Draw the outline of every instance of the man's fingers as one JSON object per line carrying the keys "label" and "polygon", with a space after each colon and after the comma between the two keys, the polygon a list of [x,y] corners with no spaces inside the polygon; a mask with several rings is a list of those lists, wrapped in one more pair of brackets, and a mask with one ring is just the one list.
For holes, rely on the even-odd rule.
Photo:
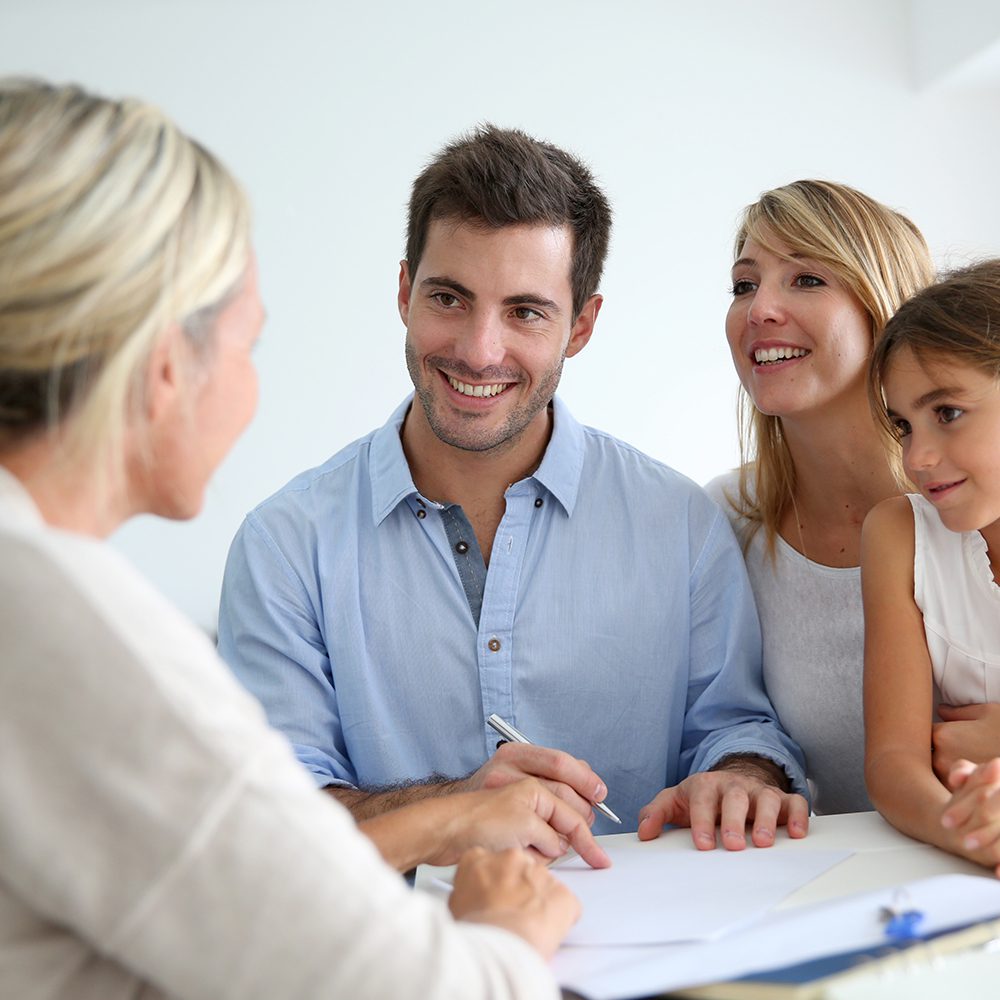
{"label": "man's fingers", "polygon": [[564,802],[557,798],[548,798],[547,802],[540,800],[538,806],[542,817],[592,868],[602,868],[610,866],[611,861],[607,854],[597,843],[589,828],[579,815]]}
{"label": "man's fingers", "polygon": [[638,838],[644,841],[655,839],[660,835],[665,824],[675,822],[675,806],[677,794],[677,788],[670,788],[661,792],[649,803],[639,811]]}
{"label": "man's fingers", "polygon": [[788,834],[791,839],[801,839],[807,835],[809,824],[809,807],[805,797],[796,793],[784,793],[782,799],[782,809]]}
{"label": "man's fingers", "polygon": [[603,800],[607,793],[606,785],[586,763],[564,752],[534,745],[505,743],[483,768],[483,787],[498,787],[525,777],[538,778],[556,795],[566,802],[590,824],[594,821],[592,802]]}
{"label": "man's fingers", "polygon": [[753,813],[751,839],[753,844],[758,847],[767,847],[772,846],[775,840],[777,828],[784,803],[784,795],[777,789],[766,787],[757,792]]}
{"label": "man's fingers", "polygon": [[698,850],[710,850],[715,848],[716,844],[715,828],[720,816],[721,801],[720,803],[721,787],[713,783],[697,783],[690,786],[688,792],[689,823],[693,842]]}
{"label": "man's fingers", "polygon": [[573,789],[566,785],[558,782],[546,779],[540,779],[539,784],[571,809],[586,823],[588,827],[592,825],[595,819],[594,813],[591,803],[580,797]]}

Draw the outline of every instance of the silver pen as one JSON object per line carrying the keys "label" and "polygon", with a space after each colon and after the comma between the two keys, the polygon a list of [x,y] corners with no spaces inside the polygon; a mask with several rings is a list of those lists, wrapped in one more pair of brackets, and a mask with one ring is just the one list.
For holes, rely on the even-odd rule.
{"label": "silver pen", "polygon": [[[532,741],[525,736],[519,731],[496,714],[491,714],[486,721],[504,740],[510,742],[532,745]],[[617,824],[621,825],[621,821],[610,808],[602,802],[592,802],[593,807],[602,814]]]}

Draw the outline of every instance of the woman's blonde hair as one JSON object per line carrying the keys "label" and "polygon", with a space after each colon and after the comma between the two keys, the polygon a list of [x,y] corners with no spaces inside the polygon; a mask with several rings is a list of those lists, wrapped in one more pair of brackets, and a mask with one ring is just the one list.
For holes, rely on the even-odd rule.
{"label": "woman's blonde hair", "polygon": [[141,405],[144,368],[156,340],[173,324],[180,323],[195,348],[210,346],[215,314],[241,284],[250,256],[250,220],[247,200],[235,180],[213,155],[185,135],[157,109],[134,100],[113,101],[89,94],[76,86],[55,86],[36,81],[0,80],[0,450],[68,421],[67,447],[111,462],[110,469],[121,473],[124,430]]}
{"label": "woman's blonde hair", "polygon": [[[744,211],[736,237],[734,259],[738,259],[748,239],[787,260],[790,255],[804,255],[828,267],[861,304],[870,317],[874,345],[890,318],[903,301],[934,280],[934,267],[924,237],[909,219],[849,186],[818,180],[801,180],[766,192]],[[782,432],[781,418],[760,412],[741,386],[739,412],[741,459],[738,497],[732,499],[735,509],[747,520],[746,544],[761,527],[765,532],[768,551],[773,555],[778,528],[796,487],[794,465]]]}

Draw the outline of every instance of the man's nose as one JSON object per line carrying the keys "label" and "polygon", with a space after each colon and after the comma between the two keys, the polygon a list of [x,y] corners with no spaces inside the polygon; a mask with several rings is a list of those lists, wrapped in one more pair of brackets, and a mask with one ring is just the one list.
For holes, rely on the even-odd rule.
{"label": "man's nose", "polygon": [[455,358],[463,362],[471,371],[480,372],[488,368],[501,365],[506,354],[506,350],[502,325],[497,318],[485,316],[472,316],[461,332],[455,345]]}

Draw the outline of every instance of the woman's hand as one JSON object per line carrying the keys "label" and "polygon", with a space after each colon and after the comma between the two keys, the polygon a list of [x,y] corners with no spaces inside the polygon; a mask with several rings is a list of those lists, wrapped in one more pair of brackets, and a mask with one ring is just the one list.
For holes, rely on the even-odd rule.
{"label": "woman's hand", "polygon": [[547,959],[552,956],[581,912],[580,903],[570,890],[553,876],[545,866],[525,851],[513,849],[494,854],[477,847],[463,855],[455,875],[454,886],[448,905],[456,919],[499,926],[516,934],[533,946]]}

